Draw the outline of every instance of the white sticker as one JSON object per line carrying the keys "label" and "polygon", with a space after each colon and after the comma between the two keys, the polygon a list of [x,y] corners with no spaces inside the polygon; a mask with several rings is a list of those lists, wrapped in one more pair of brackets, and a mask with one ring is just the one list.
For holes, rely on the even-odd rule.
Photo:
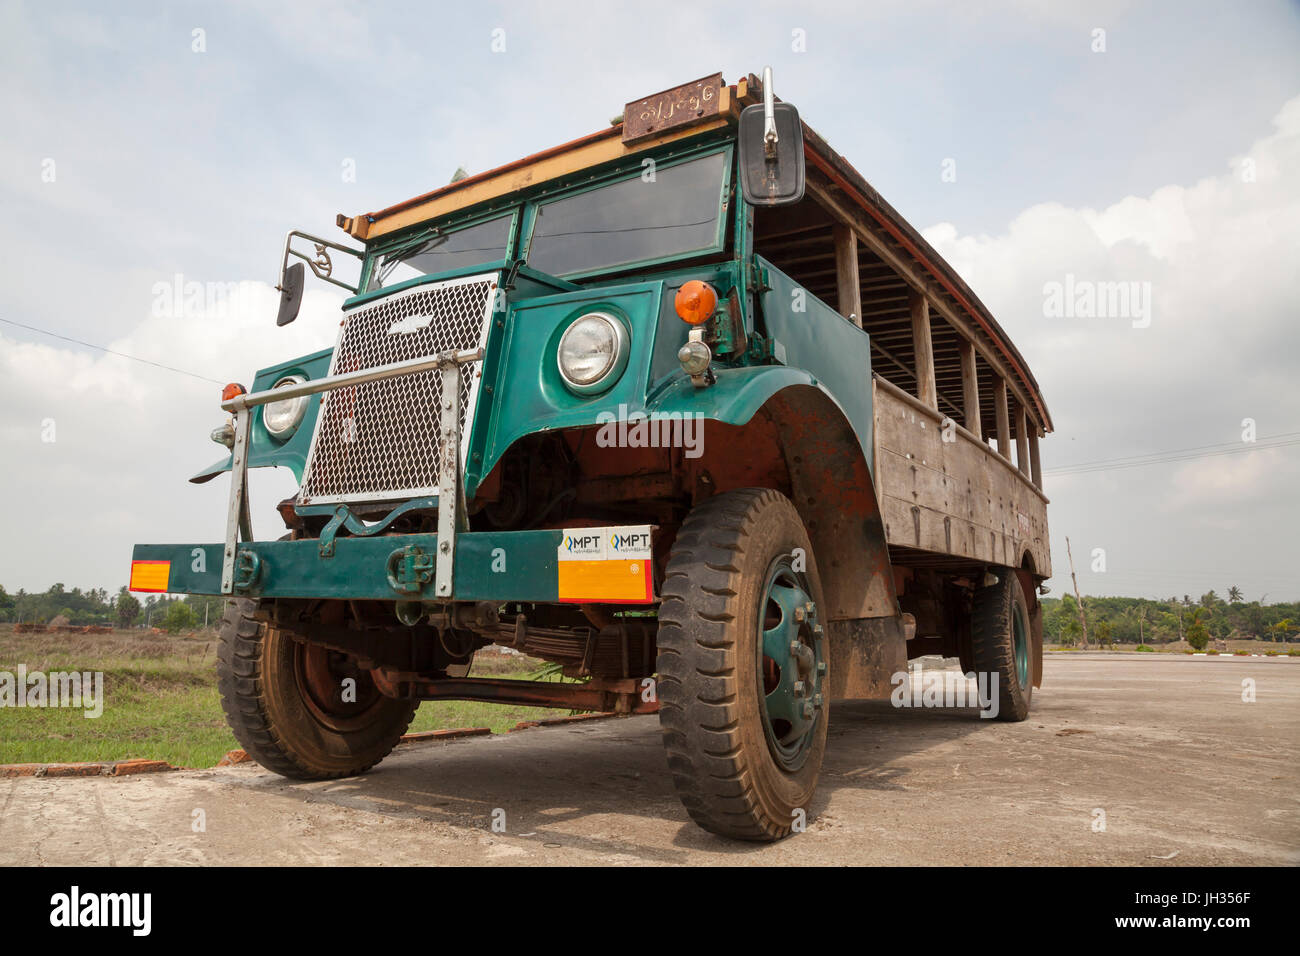
{"label": "white sticker", "polygon": [[557,553],[558,560],[649,560],[651,556],[651,525],[635,526],[564,528]]}

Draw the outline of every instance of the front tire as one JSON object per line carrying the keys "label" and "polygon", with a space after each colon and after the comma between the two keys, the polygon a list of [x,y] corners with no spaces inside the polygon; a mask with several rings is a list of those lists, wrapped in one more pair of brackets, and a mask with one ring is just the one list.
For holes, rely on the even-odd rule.
{"label": "front tire", "polygon": [[[269,770],[292,779],[319,780],[356,775],[368,770],[389,754],[409,725],[419,702],[392,699],[381,695],[367,672],[354,666],[347,656],[298,640],[289,632],[255,619],[256,602],[242,599],[229,601],[221,623],[218,651],[218,683],[223,709],[234,735],[250,757]],[[344,679],[355,680],[353,700],[344,700]]]}
{"label": "front tire", "polygon": [[972,656],[975,673],[997,674],[999,699],[998,719],[1006,721],[1024,721],[1029,715],[1033,689],[1033,646],[1030,609],[1016,572],[1012,568],[1001,567],[994,569],[999,582],[976,590],[972,612]]}
{"label": "front tire", "polygon": [[768,842],[787,836],[807,815],[825,750],[828,719],[827,645],[820,617],[825,602],[807,533],[792,503],[776,490],[740,488],[708,499],[691,511],[674,541],[667,568],[659,617],[657,670],[660,724],[675,787],[692,820],[708,831],[727,837]]}

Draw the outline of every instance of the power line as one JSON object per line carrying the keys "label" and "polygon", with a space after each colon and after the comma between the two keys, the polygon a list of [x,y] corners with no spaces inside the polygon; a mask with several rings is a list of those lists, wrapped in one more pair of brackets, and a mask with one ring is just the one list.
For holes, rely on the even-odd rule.
{"label": "power line", "polygon": [[182,369],[177,368],[125,353],[109,349],[105,347],[73,338],[48,330],[20,323],[6,318],[0,317],[1,322],[42,334],[58,339],[104,352],[108,354],[138,362],[222,386],[225,383]]}
{"label": "power line", "polygon": [[[1245,453],[1257,450],[1288,447],[1300,444],[1300,433],[1284,433],[1279,435],[1267,436],[1251,443],[1222,443],[1218,445],[1196,446],[1192,448],[1150,453],[1145,455],[1078,463],[1044,470],[1044,475],[1060,476],[1092,473],[1164,463],[1189,461]],[[1211,450],[1197,452],[1198,448]]]}
{"label": "power line", "polygon": [[[1240,447],[1245,443],[1240,440],[1230,442],[1221,442],[1179,449],[1123,456],[1086,462],[1071,463],[1059,466],[1057,470],[1107,463],[1121,462],[1161,455],[1168,455],[1188,453],[1210,449],[1216,449],[1234,447]],[[1296,437],[1300,437],[1300,432],[1294,432],[1268,436],[1264,437],[1258,440],[1267,441]]]}

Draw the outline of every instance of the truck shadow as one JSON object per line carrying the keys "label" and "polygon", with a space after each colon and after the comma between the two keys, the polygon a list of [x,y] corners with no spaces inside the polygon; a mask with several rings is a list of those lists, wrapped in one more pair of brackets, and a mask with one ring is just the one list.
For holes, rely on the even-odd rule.
{"label": "truck shadow", "polygon": [[[626,862],[685,863],[687,851],[742,857],[772,851],[789,843],[753,844],[720,838],[694,825],[676,796],[663,752],[657,717],[642,716],[532,729],[494,736],[401,745],[388,759],[365,776],[321,783],[294,783],[266,772],[245,778],[242,785],[271,792],[295,794],[308,803],[322,803],[480,832],[484,838],[612,855]],[[835,703],[821,780],[807,820],[812,831],[837,790],[904,791],[902,759],[957,741],[987,724],[974,708],[936,709],[897,709],[884,700]]]}

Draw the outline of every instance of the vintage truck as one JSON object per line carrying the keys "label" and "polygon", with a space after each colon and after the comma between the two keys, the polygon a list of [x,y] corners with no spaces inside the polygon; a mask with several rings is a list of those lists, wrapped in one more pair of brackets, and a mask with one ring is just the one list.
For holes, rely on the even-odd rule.
{"label": "vintage truck", "polygon": [[[217,665],[223,706],[237,739],[262,766],[291,778],[322,779],[363,773],[390,753],[422,700],[468,699],[631,714],[657,711],[671,775],[690,817],[709,831],[743,840],[778,840],[806,821],[822,763],[832,700],[890,697],[914,656],[942,653],[997,681],[998,717],[1023,721],[1041,677],[1040,587],[1051,572],[1038,443],[1052,422],[1026,362],[976,295],[914,230],[773,91],[769,72],[726,85],[719,74],[632,102],[609,129],[338,224],[358,245],[290,232],[280,267],[280,325],[297,317],[307,267],[348,290],[334,347],[266,368],[221,394],[228,421],[212,434],[230,453],[192,481],[231,473],[225,541],[135,546],[130,579],[133,590],[228,596]],[[252,539],[247,468],[289,467],[300,491],[276,506],[287,531],[278,541]],[[560,665],[567,681],[470,677],[476,651],[496,643]],[[357,285],[339,280],[330,255],[359,258]]]}

